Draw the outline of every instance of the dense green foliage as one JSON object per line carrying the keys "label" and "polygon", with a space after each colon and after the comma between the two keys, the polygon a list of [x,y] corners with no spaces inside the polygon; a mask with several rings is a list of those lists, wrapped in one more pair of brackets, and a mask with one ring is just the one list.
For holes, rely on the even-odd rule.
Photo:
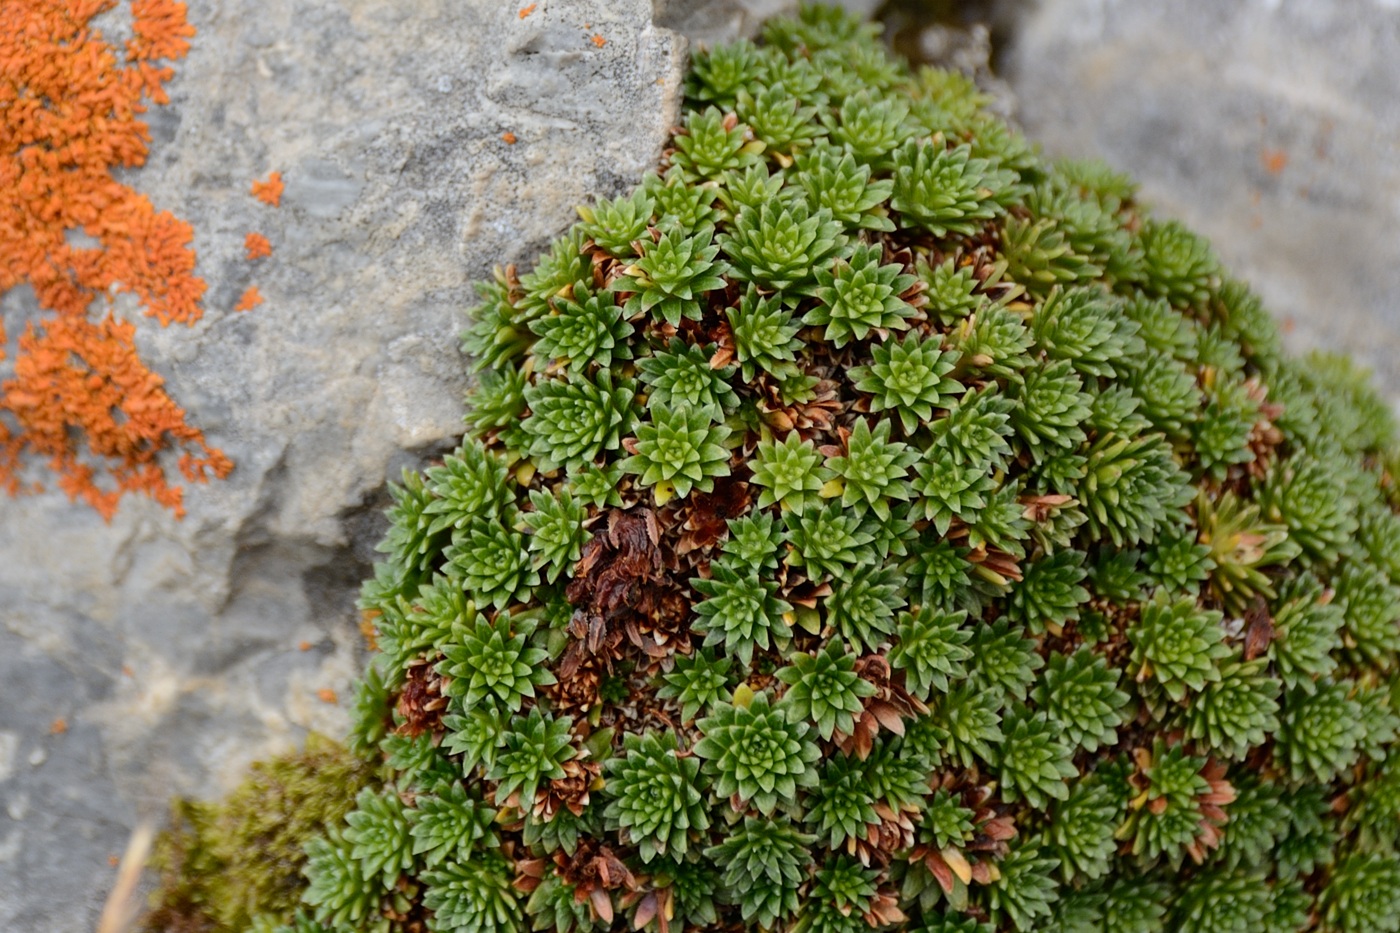
{"label": "dense green foliage", "polygon": [[449,933],[991,931],[1400,931],[1400,655],[1400,545],[1394,424],[1386,406],[1344,359],[1285,357],[1270,319],[1194,233],[1148,214],[1129,181],[1098,164],[1051,164],[993,115],[967,78],[926,68],[914,74],[884,53],[871,26],[813,7],[748,41],[696,53],[686,116],[658,172],[630,197],[600,202],[524,276],[503,271],[485,288],[465,343],[480,370],[460,451],[396,491],[384,561],[362,597],[381,641],[358,705],[355,745],[386,760],[393,790],[369,791],[312,846],[303,930]]}
{"label": "dense green foliage", "polygon": [[299,911],[304,885],[302,872],[308,861],[305,847],[332,826],[338,826],[355,807],[359,791],[374,783],[374,768],[331,741],[312,734],[304,750],[255,764],[238,788],[218,803],[179,802],[175,806],[171,827],[159,838],[154,859],[161,872],[161,884],[151,897],[154,908],[144,923],[148,933],[175,931],[271,930],[281,924],[312,921],[304,908]]}

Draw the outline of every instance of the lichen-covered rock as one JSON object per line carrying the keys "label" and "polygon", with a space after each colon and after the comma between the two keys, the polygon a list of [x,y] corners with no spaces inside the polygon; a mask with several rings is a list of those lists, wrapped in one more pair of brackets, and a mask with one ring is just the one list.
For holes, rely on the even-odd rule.
{"label": "lichen-covered rock", "polygon": [[503,267],[483,286],[465,342],[480,370],[459,449],[396,488],[382,560],[361,594],[379,647],[357,691],[352,746],[383,764],[392,781],[310,845],[303,910],[281,930],[496,933],[619,929],[849,933],[860,931],[1400,931],[1396,767],[1400,555],[1395,418],[1358,371],[1340,357],[1285,357],[1272,321],[1199,236],[1144,209],[1130,180],[1094,163],[1051,163],[993,115],[966,77],[891,61],[868,26],[822,7],[768,25],[761,46],[742,41],[694,57],[685,116],[657,171],[632,195],[598,198],[530,270]]}
{"label": "lichen-covered rock", "polygon": [[[648,0],[580,0],[509,4],[481,1],[229,3],[191,7],[192,47],[167,85],[172,102],[145,115],[153,137],[147,166],[121,179],[193,226],[199,274],[209,285],[201,324],[164,330],[138,322],[138,349],[197,426],[237,464],[226,481],[186,490],[184,522],[133,496],[109,525],[59,492],[0,503],[0,677],[6,685],[0,737],[0,929],[90,930],[131,827],[138,817],[162,818],[172,792],[208,796],[232,785],[251,760],[293,742],[305,727],[343,734],[345,716],[333,699],[347,695],[361,641],[353,626],[355,589],[371,562],[387,476],[455,444],[468,372],[456,351],[471,284],[499,261],[530,257],[567,227],[575,205],[596,191],[623,193],[654,165],[679,106],[683,40],[653,25]],[[39,313],[30,290],[14,289],[0,297],[4,329],[15,340]],[[249,184],[277,170],[286,184],[279,208],[252,198]],[[274,254],[251,264],[244,256],[249,231],[267,236]],[[265,301],[247,314],[231,310],[251,284]],[[120,35],[126,5],[95,24]]]}

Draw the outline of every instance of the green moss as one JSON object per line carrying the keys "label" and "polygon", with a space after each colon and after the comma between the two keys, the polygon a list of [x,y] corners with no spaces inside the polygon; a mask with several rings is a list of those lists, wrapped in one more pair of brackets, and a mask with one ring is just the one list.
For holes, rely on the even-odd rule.
{"label": "green moss", "polygon": [[373,767],[328,739],[312,733],[301,751],[256,763],[238,788],[221,801],[210,803],[182,800],[172,806],[171,825],[158,840],[153,863],[161,875],[161,884],[152,897],[153,910],[145,922],[149,933],[165,933],[170,930],[234,933],[293,922],[305,886],[306,844],[330,825],[338,825],[353,808],[358,790],[372,783]]}

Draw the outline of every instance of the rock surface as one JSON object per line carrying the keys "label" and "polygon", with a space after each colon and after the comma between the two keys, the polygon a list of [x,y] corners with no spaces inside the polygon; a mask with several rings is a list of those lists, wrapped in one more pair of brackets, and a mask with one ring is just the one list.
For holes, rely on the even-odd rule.
{"label": "rock surface", "polygon": [[[793,12],[797,7],[797,0],[654,0],[655,21],[658,25],[679,32],[692,42],[711,45],[743,37],[752,38],[757,35],[764,21],[768,18]],[[851,2],[840,4],[850,8]]]}
{"label": "rock surface", "polygon": [[1144,196],[1164,214],[1178,217],[1209,237],[1232,271],[1248,279],[1283,323],[1293,349],[1323,347],[1347,351],[1374,369],[1385,392],[1400,402],[1400,157],[1400,4],[1392,0],[1250,0],[1234,3],[1181,0],[1144,4],[1133,0],[1041,0],[1012,25],[1013,41],[1000,63],[1019,100],[1019,116],[1029,135],[1055,154],[1099,157],[1140,179]]}
{"label": "rock surface", "polygon": [[[131,828],[140,818],[161,818],[172,794],[212,795],[232,786],[250,761],[295,743],[306,728],[343,732],[342,706],[360,663],[353,602],[382,528],[386,478],[449,448],[460,431],[460,399],[470,375],[456,347],[474,280],[488,276],[495,263],[530,260],[573,220],[573,205],[632,187],[654,164],[678,110],[685,40],[652,24],[651,0],[555,0],[520,18],[517,4],[472,0],[253,3],[237,0],[191,10],[199,34],[171,84],[172,104],[151,109],[151,161],[130,180],[157,205],[194,225],[200,274],[209,284],[204,321],[192,329],[140,322],[140,350],[196,424],[238,464],[228,481],[185,491],[189,514],[182,522],[133,496],[110,525],[58,494],[0,502],[0,807],[0,930],[91,931]],[[0,315],[12,335],[37,311],[31,292],[17,289],[0,298]],[[248,185],[277,169],[287,185],[279,210],[252,199]],[[244,260],[243,238],[249,230],[267,234],[275,253],[255,264]],[[250,283],[267,301],[249,314],[229,310]]]}

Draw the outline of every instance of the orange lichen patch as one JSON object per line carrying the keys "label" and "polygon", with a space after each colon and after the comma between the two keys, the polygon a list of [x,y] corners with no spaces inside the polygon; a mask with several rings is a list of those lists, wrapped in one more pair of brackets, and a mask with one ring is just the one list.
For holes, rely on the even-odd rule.
{"label": "orange lichen patch", "polygon": [[359,630],[369,651],[378,651],[377,632],[375,621],[379,614],[373,610],[366,610],[361,613],[359,624]]}
{"label": "orange lichen patch", "polygon": [[606,44],[606,39],[600,34],[594,34],[590,40],[596,47],[601,48]]}
{"label": "orange lichen patch", "polygon": [[298,643],[298,649],[303,652],[308,651],[312,648],[312,642],[304,640]]}
{"label": "orange lichen patch", "polygon": [[53,720],[49,728],[50,735],[60,735],[66,733],[69,727],[66,719],[60,717]]}
{"label": "orange lichen patch", "polygon": [[512,145],[517,142],[517,136],[512,132],[508,131],[503,133],[500,138],[505,142]]}
{"label": "orange lichen patch", "polygon": [[[121,50],[114,49],[88,21],[115,6],[118,0],[8,0],[0,9],[0,293],[28,283],[49,316],[27,322],[14,351],[0,327],[0,359],[13,358],[13,374],[0,385],[0,486],[14,495],[43,488],[20,477],[33,460],[46,461],[70,497],[87,501],[109,520],[124,493],[142,492],[182,515],[180,488],[171,486],[159,459],[165,449],[181,450],[180,471],[192,482],[227,475],[232,463],[204,440],[135,353],[133,325],[108,314],[93,321],[94,299],[126,292],[163,325],[196,322],[206,284],[196,276],[191,227],[112,178],[113,169],[143,165],[151,135],[139,116],[149,104],[169,102],[163,86],[174,72],[157,61],[184,57],[194,30],[185,19],[185,4],[166,0],[131,0],[132,37]],[[69,242],[76,233],[86,234],[92,245]]]}
{"label": "orange lichen patch", "polygon": [[253,180],[251,187],[251,194],[263,202],[274,207],[279,207],[281,198],[284,188],[280,172],[275,171],[270,173],[266,181]]}
{"label": "orange lichen patch", "polygon": [[267,257],[272,254],[272,248],[269,240],[262,233],[250,232],[245,237],[246,258],[251,261]]}
{"label": "orange lichen patch", "polygon": [[1270,175],[1277,175],[1283,172],[1287,165],[1289,160],[1287,152],[1283,150],[1266,148],[1261,150],[1260,158],[1264,168]]}
{"label": "orange lichen patch", "polygon": [[234,311],[239,312],[249,311],[263,302],[263,298],[258,290],[257,286],[250,286],[240,297],[237,303],[234,307]]}
{"label": "orange lichen patch", "polygon": [[338,702],[338,698],[337,694],[333,689],[327,688],[323,688],[317,691],[317,697],[323,702],[329,704],[334,704]]}
{"label": "orange lichen patch", "polygon": [[518,10],[518,17],[523,20],[533,13],[535,11],[537,4],[532,3]]}
{"label": "orange lichen patch", "polygon": [[[181,515],[182,490],[169,484],[157,456],[167,445],[184,449],[177,466],[189,481],[201,482],[209,475],[224,477],[233,466],[223,453],[205,446],[201,433],[184,422],[184,414],[163,390],[163,380],[140,363],[134,344],[135,325],[109,316],[99,322],[61,315],[41,329],[31,326],[20,339],[14,378],[5,384],[5,408],[21,427],[6,454],[14,464],[25,447],[47,456],[63,490],[73,499],[83,499],[109,519],[125,492],[139,491]],[[68,431],[75,426],[85,433],[87,451],[101,459],[116,488],[101,489]]]}

